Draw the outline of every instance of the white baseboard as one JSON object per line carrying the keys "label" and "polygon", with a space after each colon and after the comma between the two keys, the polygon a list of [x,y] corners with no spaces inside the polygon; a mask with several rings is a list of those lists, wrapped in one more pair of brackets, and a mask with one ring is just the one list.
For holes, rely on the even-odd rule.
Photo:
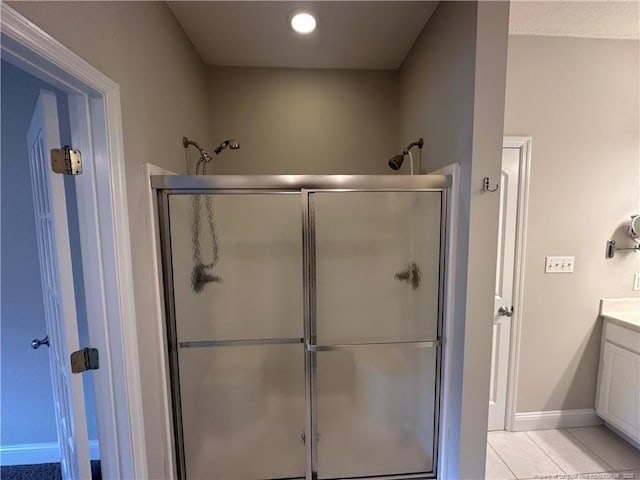
{"label": "white baseboard", "polygon": [[[61,458],[58,443],[36,443],[26,444],[4,445],[0,445],[0,465],[25,465],[47,463],[59,463]],[[98,440],[89,441],[89,453],[91,461],[100,459]]]}
{"label": "white baseboard", "polygon": [[600,425],[604,422],[596,415],[595,409],[574,409],[572,410],[544,411],[516,413],[513,425],[513,430],[518,431],[539,430],[561,428],[583,427]]}

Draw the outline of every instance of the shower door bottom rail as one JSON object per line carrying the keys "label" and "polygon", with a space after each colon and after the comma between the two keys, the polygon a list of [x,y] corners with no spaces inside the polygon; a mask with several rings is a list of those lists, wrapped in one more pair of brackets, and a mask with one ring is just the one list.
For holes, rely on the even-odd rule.
{"label": "shower door bottom rail", "polygon": [[326,480],[432,480],[436,478],[435,472],[425,472],[423,473],[399,474],[377,476],[341,477],[334,478]]}

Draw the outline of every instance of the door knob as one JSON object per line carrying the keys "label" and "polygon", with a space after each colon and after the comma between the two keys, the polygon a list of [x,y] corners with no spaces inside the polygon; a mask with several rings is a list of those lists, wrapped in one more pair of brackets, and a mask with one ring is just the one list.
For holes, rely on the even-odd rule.
{"label": "door knob", "polygon": [[44,339],[40,340],[36,338],[31,342],[31,346],[33,349],[37,349],[42,345],[50,346],[48,334]]}
{"label": "door knob", "polygon": [[511,317],[513,315],[513,311],[514,309],[512,305],[509,309],[505,306],[501,306],[498,310],[498,314],[501,316]]}

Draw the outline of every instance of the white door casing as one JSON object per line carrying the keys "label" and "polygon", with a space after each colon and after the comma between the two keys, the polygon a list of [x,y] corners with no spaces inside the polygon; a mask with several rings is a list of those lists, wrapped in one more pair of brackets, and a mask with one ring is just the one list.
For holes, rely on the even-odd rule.
{"label": "white door casing", "polygon": [[50,149],[61,147],[60,142],[56,96],[52,92],[41,90],[28,130],[27,141],[41,274],[46,326],[50,342],[49,353],[58,439],[60,449],[62,476],[63,480],[90,479],[91,475],[88,448],[88,440],[82,376],[71,374],[69,353],[79,348],[79,341],[64,184],[63,176],[52,172],[50,165]]}
{"label": "white door casing", "polygon": [[[0,2],[0,53],[3,59],[70,95],[69,115],[73,145],[84,153],[83,174],[76,181],[81,247],[90,343],[100,349],[100,370],[93,373],[96,398],[102,478],[149,478],[147,459],[135,305],[130,233],[126,189],[120,89],[118,85],[75,53],[3,2]],[[79,102],[72,99],[85,98],[80,113]],[[81,133],[87,128],[91,138]],[[85,258],[91,258],[91,265],[86,264]]]}
{"label": "white door casing", "polygon": [[505,426],[505,417],[507,406],[507,387],[508,381],[511,338],[512,317],[498,313],[501,307],[513,313],[514,301],[514,282],[518,205],[518,191],[520,183],[519,173],[521,152],[519,148],[503,148],[501,175],[499,192],[500,196],[500,201],[497,262],[495,288],[495,297],[493,327],[493,341],[491,363],[488,430],[503,430]]}

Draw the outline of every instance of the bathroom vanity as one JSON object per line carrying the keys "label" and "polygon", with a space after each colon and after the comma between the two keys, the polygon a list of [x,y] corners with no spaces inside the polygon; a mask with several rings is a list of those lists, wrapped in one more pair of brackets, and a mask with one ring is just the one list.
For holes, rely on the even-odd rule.
{"label": "bathroom vanity", "polygon": [[603,319],[603,331],[596,401],[596,412],[607,424],[626,436],[636,447],[640,445],[640,298],[622,298],[618,299],[601,299],[600,314]]}

